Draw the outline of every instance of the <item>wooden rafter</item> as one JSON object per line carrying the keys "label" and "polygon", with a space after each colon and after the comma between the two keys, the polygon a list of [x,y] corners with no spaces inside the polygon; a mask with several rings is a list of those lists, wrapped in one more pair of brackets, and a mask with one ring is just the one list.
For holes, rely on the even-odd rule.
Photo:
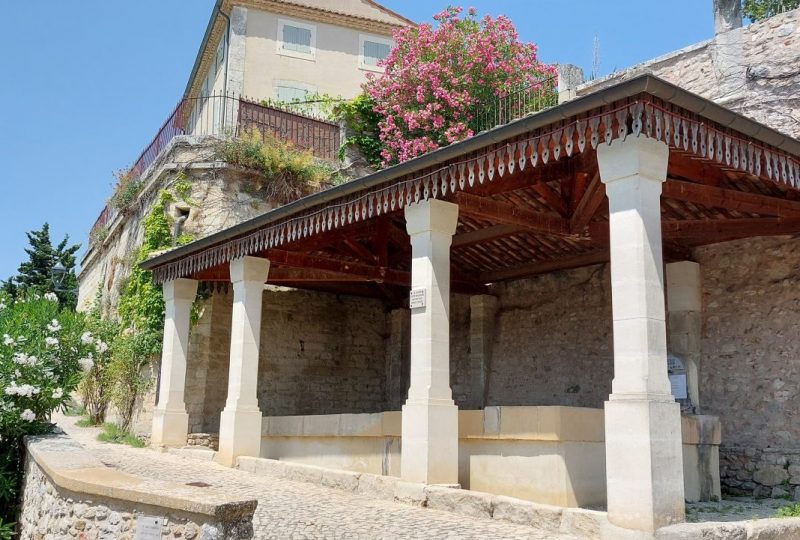
{"label": "wooden rafter", "polygon": [[580,267],[607,262],[609,259],[609,254],[608,250],[601,250],[577,255],[569,256],[543,261],[539,261],[507,268],[499,269],[480,273],[480,282],[489,283],[520,278],[554,271]]}
{"label": "wooden rafter", "polygon": [[494,200],[489,198],[481,197],[460,192],[454,197],[459,206],[459,212],[469,216],[488,220],[494,223],[514,226],[541,233],[560,235],[569,235],[569,222],[557,215],[535,212],[519,206]]}
{"label": "wooden rafter", "polygon": [[721,208],[756,214],[790,218],[800,218],[800,202],[752,193],[738,191],[682,181],[670,178],[663,186],[662,197],[689,202],[709,207]]}
{"label": "wooden rafter", "polygon": [[597,172],[589,183],[570,220],[570,230],[574,233],[581,233],[589,223],[599,209],[605,198],[605,187],[600,180],[599,172]]}
{"label": "wooden rafter", "polygon": [[453,249],[463,248],[489,241],[506,236],[518,233],[524,230],[523,228],[516,226],[504,224],[500,224],[464,233],[458,234],[453,237],[452,246]]}

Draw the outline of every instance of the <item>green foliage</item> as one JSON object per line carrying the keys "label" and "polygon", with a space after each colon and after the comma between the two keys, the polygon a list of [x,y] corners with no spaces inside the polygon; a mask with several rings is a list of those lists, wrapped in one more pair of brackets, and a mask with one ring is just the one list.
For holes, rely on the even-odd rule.
{"label": "green foliage", "polygon": [[3,520],[3,518],[0,518],[0,540],[10,540],[13,538],[15,531],[15,523],[8,523]]}
{"label": "green foliage", "polygon": [[4,295],[0,296],[0,520],[6,523],[14,519],[17,511],[19,489],[22,481],[24,450],[21,439],[24,435],[47,433],[51,427],[49,421],[52,411],[66,406],[70,394],[78,385],[81,369],[90,370],[102,347],[87,334],[87,321],[83,314],[62,310],[53,296],[45,298],[30,293],[12,300]]}
{"label": "green foliage", "polygon": [[789,10],[797,8],[800,4],[800,0],[743,0],[743,14],[753,22],[759,21]]}
{"label": "green foliage", "polygon": [[172,187],[173,190],[179,199],[191,205],[194,205],[189,198],[190,192],[191,194],[192,185],[185,172],[182,170],[176,174],[176,179]]}
{"label": "green foliage", "polygon": [[334,97],[327,94],[315,92],[316,93],[309,93],[303,100],[297,99],[288,102],[270,98],[261,101],[261,105],[268,107],[273,107],[291,111],[303,115],[320,117],[324,119],[331,119],[335,117],[335,108],[340,102],[345,101],[340,97]]}
{"label": "green foliage", "polygon": [[339,160],[343,159],[346,149],[350,147],[357,147],[369,164],[375,167],[380,167],[382,161],[381,152],[384,148],[379,136],[379,123],[383,117],[374,111],[375,103],[373,98],[366,94],[362,94],[353,99],[339,103],[333,109],[334,117],[345,124],[348,134],[339,152]]}
{"label": "green foliage", "polygon": [[267,200],[285,203],[298,199],[315,191],[330,173],[327,168],[316,163],[311,152],[298,149],[290,142],[282,140],[270,132],[261,133],[256,129],[250,129],[242,133],[241,137],[221,142],[217,148],[217,157],[227,163],[247,168],[260,173],[260,178],[253,187],[253,191],[262,192]]}
{"label": "green foliage", "polygon": [[117,180],[111,199],[108,203],[114,208],[121,210],[125,210],[129,208],[131,204],[135,201],[143,188],[143,184],[141,180],[126,171],[119,171],[115,173]]}
{"label": "green foliage", "polygon": [[[76,253],[80,248],[79,244],[69,245],[69,236],[67,235],[55,247],[51,242],[50,237],[49,224],[45,223],[40,230],[26,232],[30,246],[24,250],[28,256],[28,260],[20,264],[17,274],[3,283],[2,290],[11,298],[25,297],[29,293],[44,295],[52,292],[57,296],[60,304],[73,310],[77,303],[77,278],[74,272],[76,261]],[[60,286],[56,289],[53,279],[53,268],[60,262],[66,270]]]}
{"label": "green foliage", "polygon": [[83,415],[80,419],[75,422],[76,427],[92,427],[98,425],[95,421],[94,423],[91,418],[87,415]]}
{"label": "green foliage", "polygon": [[779,509],[776,514],[776,517],[800,517],[800,503],[797,504],[786,506]]}
{"label": "green foliage", "polygon": [[129,432],[112,423],[104,423],[102,427],[103,431],[97,436],[97,440],[114,444],[123,444],[138,448],[143,448],[145,445],[143,441]]}
{"label": "green foliage", "polygon": [[167,212],[168,205],[175,200],[173,195],[166,191],[162,191],[157,202],[143,221],[144,236],[131,272],[121,292],[118,307],[120,331],[111,346],[111,359],[107,366],[108,373],[111,383],[108,397],[119,411],[123,430],[129,429],[138,399],[151,383],[142,371],[160,351],[163,334],[164,304],[162,289],[153,282],[152,273],[141,268],[139,264],[153,253],[170,247],[172,243],[172,224]]}

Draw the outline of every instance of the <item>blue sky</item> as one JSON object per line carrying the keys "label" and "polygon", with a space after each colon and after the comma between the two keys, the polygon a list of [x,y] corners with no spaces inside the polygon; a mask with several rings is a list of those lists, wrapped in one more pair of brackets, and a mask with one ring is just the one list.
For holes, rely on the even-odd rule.
{"label": "blue sky", "polygon": [[[0,281],[13,274],[24,257],[25,233],[49,221],[55,242],[68,233],[75,242],[85,244],[88,231],[109,196],[114,171],[128,166],[152,137],[182,94],[213,5],[214,0],[138,0],[134,2],[111,2],[104,0],[46,0],[19,3],[0,21],[0,50],[4,51],[5,64],[0,81],[0,187]],[[472,0],[480,14],[505,14],[515,22],[522,39],[537,43],[542,60],[577,64],[590,72],[594,36],[599,39],[601,76],[713,36],[712,0],[674,0],[669,3],[637,0],[563,0],[559,2],[532,0]],[[424,21],[448,4],[417,0],[384,0],[383,4],[416,21]]]}

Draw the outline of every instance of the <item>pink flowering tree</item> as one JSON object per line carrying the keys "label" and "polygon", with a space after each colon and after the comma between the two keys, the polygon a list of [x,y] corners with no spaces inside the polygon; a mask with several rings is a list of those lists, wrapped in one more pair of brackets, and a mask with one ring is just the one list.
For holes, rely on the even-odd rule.
{"label": "pink flowering tree", "polygon": [[365,92],[375,101],[375,111],[383,117],[379,124],[379,135],[384,147],[382,154],[384,165],[401,162],[473,135],[478,128],[477,117],[481,106],[492,106],[498,99],[522,87],[531,92],[551,91],[554,86],[555,67],[539,62],[535,44],[521,42],[512,22],[504,16],[477,18],[475,8],[470,8],[464,17],[462,8],[450,7],[433,17],[438,25],[424,24],[399,30],[394,35],[395,46],[383,62],[384,74],[369,74]]}

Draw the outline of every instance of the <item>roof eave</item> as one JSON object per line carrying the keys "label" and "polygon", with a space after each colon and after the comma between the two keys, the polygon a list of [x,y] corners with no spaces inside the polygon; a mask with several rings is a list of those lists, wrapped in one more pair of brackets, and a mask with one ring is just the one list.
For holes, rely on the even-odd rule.
{"label": "roof eave", "polygon": [[443,163],[458,156],[484,147],[581,114],[602,106],[643,93],[649,94],[674,104],[700,116],[792,154],[800,158],[800,141],[724,108],[706,99],[686,91],[650,74],[644,74],[618,84],[578,98],[552,108],[541,111],[459,142],[358,179],[303,198],[273,210],[262,215],[142,262],[140,267],[149,270],[181,258],[189,254],[236,237],[314,206],[367,189],[417,171]]}

